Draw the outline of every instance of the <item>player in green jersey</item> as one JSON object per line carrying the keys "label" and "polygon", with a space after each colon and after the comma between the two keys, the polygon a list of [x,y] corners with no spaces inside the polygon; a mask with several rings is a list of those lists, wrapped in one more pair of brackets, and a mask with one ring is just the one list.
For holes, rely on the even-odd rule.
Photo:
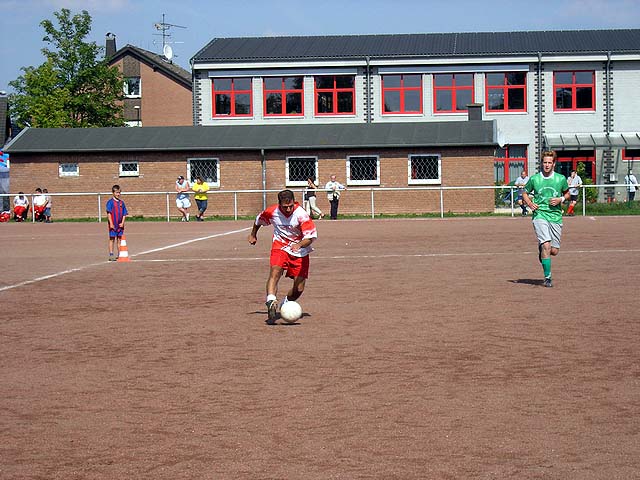
{"label": "player in green jersey", "polygon": [[562,203],[570,199],[568,183],[566,177],[553,171],[558,157],[555,151],[544,151],[542,155],[542,168],[540,172],[531,176],[525,187],[523,194],[524,203],[533,211],[533,227],[539,243],[539,260],[543,267],[545,287],[552,287],[551,266],[551,256],[555,256],[559,253],[562,228]]}

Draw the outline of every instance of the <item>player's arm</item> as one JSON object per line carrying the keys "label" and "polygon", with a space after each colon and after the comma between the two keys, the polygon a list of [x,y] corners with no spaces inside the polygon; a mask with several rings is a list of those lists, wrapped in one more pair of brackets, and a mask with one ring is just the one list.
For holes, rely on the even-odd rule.
{"label": "player's arm", "polygon": [[525,204],[528,207],[533,211],[537,210],[539,207],[531,198],[525,188],[525,190],[522,193],[522,197]]}
{"label": "player's arm", "polygon": [[556,206],[570,200],[570,196],[569,189],[568,187],[567,189],[563,191],[562,195],[558,197],[554,197],[549,200],[549,205],[554,206]]}
{"label": "player's arm", "polygon": [[257,235],[259,228],[260,230],[261,225],[254,223],[251,231],[248,236],[248,241],[251,245],[255,245],[257,241]]}

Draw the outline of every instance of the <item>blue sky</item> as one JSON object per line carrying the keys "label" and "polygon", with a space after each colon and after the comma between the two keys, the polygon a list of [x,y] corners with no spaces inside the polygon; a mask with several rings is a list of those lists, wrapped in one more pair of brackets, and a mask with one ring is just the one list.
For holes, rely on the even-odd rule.
{"label": "blue sky", "polygon": [[0,90],[10,91],[8,82],[18,77],[22,66],[37,66],[44,62],[40,50],[47,45],[41,40],[45,33],[39,23],[45,19],[55,20],[53,12],[66,7],[76,14],[85,8],[92,17],[92,31],[88,39],[103,46],[106,32],[116,33],[117,48],[130,44],[161,54],[162,40],[154,26],[165,15],[165,22],[188,28],[171,27],[168,31],[175,55],[174,62],[188,69],[189,59],[215,37],[404,33],[455,32],[528,30],[563,30],[613,28],[640,28],[640,0],[509,0],[466,0],[444,1],[418,0],[330,0],[315,1],[301,0],[213,0],[202,2],[182,0],[0,0]]}

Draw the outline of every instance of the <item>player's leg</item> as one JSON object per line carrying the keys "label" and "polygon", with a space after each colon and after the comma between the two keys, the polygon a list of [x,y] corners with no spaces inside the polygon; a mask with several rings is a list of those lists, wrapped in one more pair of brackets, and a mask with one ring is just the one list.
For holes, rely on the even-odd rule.
{"label": "player's leg", "polygon": [[539,248],[539,259],[542,267],[545,280],[544,281],[545,286],[551,286],[551,246],[552,236],[549,224],[546,220],[536,219],[532,222],[534,229],[534,231],[538,240]]}
{"label": "player's leg", "polygon": [[114,253],[115,240],[115,236],[111,235],[111,231],[110,233],[109,238],[109,261],[113,261],[116,260]]}

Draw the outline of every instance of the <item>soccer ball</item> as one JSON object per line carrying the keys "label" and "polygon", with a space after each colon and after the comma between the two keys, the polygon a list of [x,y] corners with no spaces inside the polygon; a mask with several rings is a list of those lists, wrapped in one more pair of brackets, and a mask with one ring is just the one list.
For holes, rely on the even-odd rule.
{"label": "soccer ball", "polygon": [[283,304],[280,310],[280,315],[283,320],[287,323],[293,323],[302,317],[303,312],[300,304],[294,301],[288,301]]}

